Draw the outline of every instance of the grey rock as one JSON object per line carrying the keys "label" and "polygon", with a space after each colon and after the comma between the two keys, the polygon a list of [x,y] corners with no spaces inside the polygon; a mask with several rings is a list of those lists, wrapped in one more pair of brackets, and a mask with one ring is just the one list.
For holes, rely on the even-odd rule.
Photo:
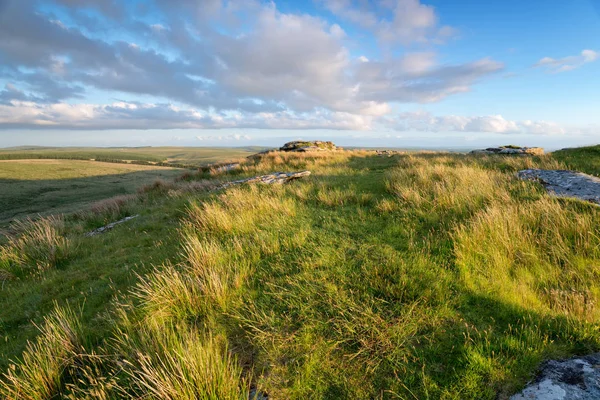
{"label": "grey rock", "polygon": [[323,151],[328,151],[337,150],[337,146],[333,142],[329,141],[293,141],[284,144],[278,151],[293,152],[300,152]]}
{"label": "grey rock", "polygon": [[276,172],[271,174],[238,180],[224,183],[220,188],[226,188],[231,186],[236,185],[247,183],[279,184],[283,184],[298,179],[311,175],[311,171],[301,171],[299,172],[292,172],[288,173],[282,172]]}
{"label": "grey rock", "polygon": [[501,147],[481,149],[479,150],[474,150],[469,153],[474,154],[484,154],[491,155],[495,154],[502,155],[532,155],[530,156],[543,155],[544,153],[544,149],[537,147],[527,147],[505,146],[501,146]]}
{"label": "grey rock", "polygon": [[214,166],[213,169],[217,172],[226,172],[238,169],[240,168],[240,163],[229,163],[231,164],[226,164]]}
{"label": "grey rock", "polygon": [[517,176],[522,179],[538,181],[552,194],[563,197],[571,197],[594,203],[600,205],[600,179],[596,177],[575,171],[561,170],[551,170],[530,169],[517,172]]}
{"label": "grey rock", "polygon": [[551,360],[544,363],[541,368],[538,377],[521,392],[512,396],[509,400],[595,400],[600,399],[600,352],[582,357],[576,357],[565,360]]}
{"label": "grey rock", "polygon": [[269,399],[268,395],[255,389],[251,389],[249,395],[249,400],[269,400]]}
{"label": "grey rock", "polygon": [[92,231],[85,234],[86,237],[90,237],[98,235],[106,232],[109,230],[113,229],[115,226],[123,223],[138,217],[140,215],[133,215],[135,216],[130,216],[104,226]]}
{"label": "grey rock", "polygon": [[402,152],[401,151],[391,150],[376,150],[376,154],[379,156],[384,157],[391,157],[398,154],[402,154]]}
{"label": "grey rock", "polygon": [[265,150],[248,156],[245,158],[252,160],[261,159],[262,157],[275,152],[278,150]]}

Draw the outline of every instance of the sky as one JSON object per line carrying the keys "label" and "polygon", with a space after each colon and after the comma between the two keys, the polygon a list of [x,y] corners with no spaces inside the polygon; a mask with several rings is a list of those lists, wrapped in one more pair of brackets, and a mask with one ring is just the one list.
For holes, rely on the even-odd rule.
{"label": "sky", "polygon": [[64,146],[276,146],[293,139],[324,139],[346,146],[465,148],[508,144],[557,148],[600,143],[600,0],[489,0],[303,0],[0,0],[0,147],[27,145]]}

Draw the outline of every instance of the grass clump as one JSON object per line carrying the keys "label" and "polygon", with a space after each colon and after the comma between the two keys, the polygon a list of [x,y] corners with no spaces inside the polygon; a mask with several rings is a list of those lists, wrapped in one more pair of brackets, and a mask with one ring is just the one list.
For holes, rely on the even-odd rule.
{"label": "grass clump", "polygon": [[596,307],[598,288],[594,282],[600,277],[600,271],[596,262],[600,257],[600,239],[596,228],[600,222],[600,214],[590,206],[575,204],[565,204],[561,200],[544,197],[526,204],[513,202],[491,207],[478,214],[468,225],[462,226],[456,231],[456,253],[457,263],[468,286],[474,290],[536,311],[551,312],[591,322],[596,321],[600,315]]}
{"label": "grass clump", "polygon": [[53,398],[58,395],[64,384],[64,371],[73,361],[81,350],[82,340],[81,326],[79,320],[79,316],[69,309],[65,308],[58,308],[45,318],[43,324],[40,328],[40,334],[35,342],[29,342],[21,360],[11,365],[4,375],[4,380],[0,381],[0,394],[6,399],[19,399],[44,400]]}
{"label": "grass clump", "polygon": [[71,257],[74,250],[74,246],[71,240],[65,236],[65,224],[62,216],[51,216],[36,220],[28,219],[16,222],[12,227],[15,232],[6,244],[0,251],[0,259],[8,271],[31,273],[40,273],[59,266]]}
{"label": "grass clump", "polygon": [[223,338],[205,337],[199,332],[183,326],[167,326],[156,329],[148,328],[134,332],[122,332],[115,348],[125,354],[124,373],[127,377],[119,390],[131,398],[151,397],[155,399],[210,400],[245,400],[249,398],[249,386],[242,375],[242,370],[228,350]]}

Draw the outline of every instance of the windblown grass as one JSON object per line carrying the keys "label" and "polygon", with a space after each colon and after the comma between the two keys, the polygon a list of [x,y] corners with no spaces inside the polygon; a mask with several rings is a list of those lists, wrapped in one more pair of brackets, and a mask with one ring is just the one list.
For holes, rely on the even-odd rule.
{"label": "windblown grass", "polygon": [[178,259],[156,264],[115,307],[114,332],[76,365],[84,378],[80,383],[66,382],[64,395],[85,397],[95,389],[105,398],[210,399],[248,399],[250,394],[265,394],[274,399],[400,398],[405,399],[505,399],[527,382],[544,359],[600,350],[597,303],[600,295],[600,210],[576,200],[550,198],[538,184],[516,180],[515,171],[532,167],[563,168],[551,157],[530,158],[424,154],[377,157],[371,152],[341,152],[309,154],[269,153],[217,178],[252,176],[279,170],[312,170],[310,178],[279,187],[243,185],[209,194],[183,190],[180,186],[210,178],[206,171],[146,190],[145,196],[186,202],[180,214]]}
{"label": "windblown grass", "polygon": [[137,329],[133,332],[120,332],[119,338],[115,345],[116,349],[127,355],[123,363],[123,373],[127,376],[126,383],[118,388],[123,397],[136,398],[147,397],[166,400],[176,399],[189,400],[240,400],[249,398],[249,388],[239,366],[229,352],[223,338],[203,337],[201,333],[184,326],[166,326],[158,328],[147,328]]}
{"label": "windblown grass", "polygon": [[29,219],[15,223],[11,229],[16,232],[10,239],[8,243],[0,249],[0,259],[7,269],[11,269],[20,273],[39,273],[58,266],[69,258],[73,250],[73,244],[65,235],[65,226],[62,216],[52,216],[35,220]]}
{"label": "windblown grass", "polygon": [[78,316],[71,310],[58,308],[44,320],[44,324],[40,328],[40,334],[34,343],[29,343],[20,361],[11,365],[0,384],[0,394],[6,399],[23,400],[21,399],[41,400],[54,398],[59,392],[64,384],[63,373],[82,349],[81,327]]}

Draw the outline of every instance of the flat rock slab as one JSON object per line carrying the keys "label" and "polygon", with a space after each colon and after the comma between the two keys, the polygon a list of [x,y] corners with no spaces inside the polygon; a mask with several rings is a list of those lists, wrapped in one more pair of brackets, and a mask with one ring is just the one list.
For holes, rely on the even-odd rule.
{"label": "flat rock slab", "polygon": [[555,195],[563,197],[571,197],[595,203],[600,205],[600,179],[596,177],[579,172],[564,170],[551,170],[530,169],[518,171],[518,177],[522,179],[538,181],[544,185],[549,192]]}
{"label": "flat rock slab", "polygon": [[544,149],[536,147],[528,147],[506,146],[500,147],[494,147],[483,149],[478,150],[474,150],[469,153],[474,154],[481,154],[492,155],[496,154],[501,155],[520,155],[539,156],[544,154]]}
{"label": "flat rock slab", "polygon": [[98,235],[106,232],[112,229],[116,226],[138,217],[140,215],[133,215],[135,216],[130,216],[122,219],[118,221],[114,222],[90,232],[86,233],[85,236],[90,237]]}
{"label": "flat rock slab", "polygon": [[299,179],[310,175],[312,173],[309,171],[302,171],[298,172],[294,172],[288,173],[282,172],[278,172],[270,174],[228,182],[223,184],[220,188],[226,188],[230,186],[237,185],[245,183],[252,183],[275,184],[283,184],[289,182],[293,180]]}
{"label": "flat rock slab", "polygon": [[216,172],[226,172],[235,170],[240,168],[241,167],[240,163],[229,163],[231,164],[227,164],[217,165],[213,167]]}
{"label": "flat rock slab", "polygon": [[600,399],[600,353],[597,353],[583,357],[577,357],[565,360],[553,360],[545,362],[542,366],[540,373],[535,381],[529,385],[521,392],[511,397],[510,400],[595,400]]}

